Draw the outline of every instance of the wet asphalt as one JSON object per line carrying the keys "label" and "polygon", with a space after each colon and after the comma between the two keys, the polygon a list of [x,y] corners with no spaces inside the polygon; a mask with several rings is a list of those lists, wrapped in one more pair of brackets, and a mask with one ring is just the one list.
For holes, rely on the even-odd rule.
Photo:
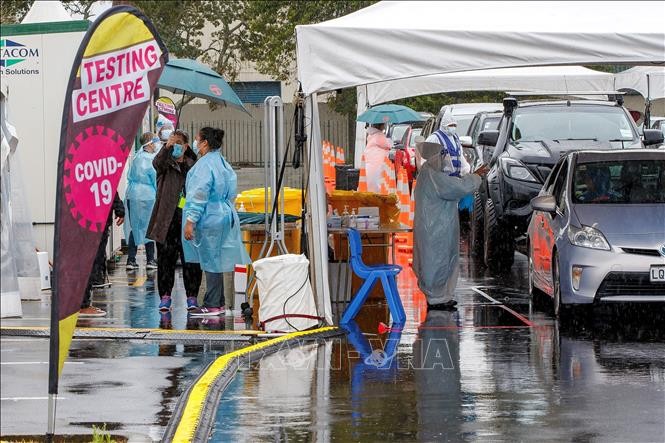
{"label": "wet asphalt", "polygon": [[[241,369],[221,398],[211,441],[436,441],[665,442],[665,315],[662,306],[618,305],[609,309],[580,311],[564,322],[553,319],[549,300],[542,296],[532,301],[527,293],[526,258],[518,253],[511,273],[494,278],[465,255],[466,241],[462,241],[462,271],[457,293],[458,309],[451,312],[428,312],[407,263],[398,285],[409,321],[401,330],[379,332],[379,322],[390,323],[385,304],[375,301],[365,307],[347,336],[281,351]],[[106,428],[133,441],[159,441],[178,397],[211,360],[245,343],[192,343],[76,339],[62,375],[57,427],[59,433],[90,434],[92,425],[108,424]],[[47,339],[1,336],[1,435],[40,434],[46,429]],[[112,273],[113,287],[95,293],[94,304],[109,310],[108,318],[88,320],[78,326],[131,327],[162,327],[198,329],[244,329],[244,325],[230,317],[211,322],[187,320],[182,292],[176,293],[175,307],[168,322],[156,311],[155,276],[142,270],[128,278],[123,268]],[[2,319],[1,326],[48,325],[48,296],[39,301],[24,302],[24,319]],[[336,302],[334,312],[342,312],[346,304]]]}

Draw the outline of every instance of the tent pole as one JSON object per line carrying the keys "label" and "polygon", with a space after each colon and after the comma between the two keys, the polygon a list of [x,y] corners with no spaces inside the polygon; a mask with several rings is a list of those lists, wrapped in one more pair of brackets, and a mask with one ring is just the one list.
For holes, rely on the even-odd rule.
{"label": "tent pole", "polygon": [[51,394],[51,392],[48,396],[48,417],[46,438],[46,442],[52,442],[54,438],[55,432],[56,410],[56,406],[57,394]]}

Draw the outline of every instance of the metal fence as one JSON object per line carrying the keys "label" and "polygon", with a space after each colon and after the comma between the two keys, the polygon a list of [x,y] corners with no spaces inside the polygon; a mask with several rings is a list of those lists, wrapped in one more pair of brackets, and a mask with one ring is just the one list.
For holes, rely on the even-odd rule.
{"label": "metal fence", "polygon": [[[227,119],[228,120],[198,121],[188,123],[184,129],[188,131],[192,137],[202,128],[207,126],[225,130],[223,153],[228,162],[235,166],[263,166],[263,151],[262,147],[263,137],[263,121],[258,119],[251,120]],[[345,149],[346,158],[349,158],[348,135],[348,125],[346,121],[339,119],[321,121],[321,138]],[[287,118],[285,111],[286,129],[285,143],[290,143],[291,148],[290,154],[295,144],[293,125],[291,118]],[[292,154],[286,161],[289,166],[292,161]]]}

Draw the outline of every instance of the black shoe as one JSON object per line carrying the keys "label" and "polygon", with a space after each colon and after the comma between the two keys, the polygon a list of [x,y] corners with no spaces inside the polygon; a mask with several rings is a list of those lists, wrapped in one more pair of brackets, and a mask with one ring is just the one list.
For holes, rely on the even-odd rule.
{"label": "black shoe", "polygon": [[433,304],[427,303],[428,311],[433,310],[452,311],[456,310],[456,307],[457,303],[454,299],[444,303]]}

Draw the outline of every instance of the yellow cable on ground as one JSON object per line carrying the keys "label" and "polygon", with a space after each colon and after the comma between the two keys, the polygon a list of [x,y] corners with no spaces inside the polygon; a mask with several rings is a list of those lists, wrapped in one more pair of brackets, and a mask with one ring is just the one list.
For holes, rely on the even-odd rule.
{"label": "yellow cable on ground", "polygon": [[283,336],[237,350],[219,357],[198,380],[192,388],[174,435],[173,442],[191,442],[200,420],[202,411],[211,386],[233,359],[238,358],[251,352],[257,351],[296,338],[319,333],[326,332],[339,329],[335,327],[326,327],[313,330],[295,332]]}

